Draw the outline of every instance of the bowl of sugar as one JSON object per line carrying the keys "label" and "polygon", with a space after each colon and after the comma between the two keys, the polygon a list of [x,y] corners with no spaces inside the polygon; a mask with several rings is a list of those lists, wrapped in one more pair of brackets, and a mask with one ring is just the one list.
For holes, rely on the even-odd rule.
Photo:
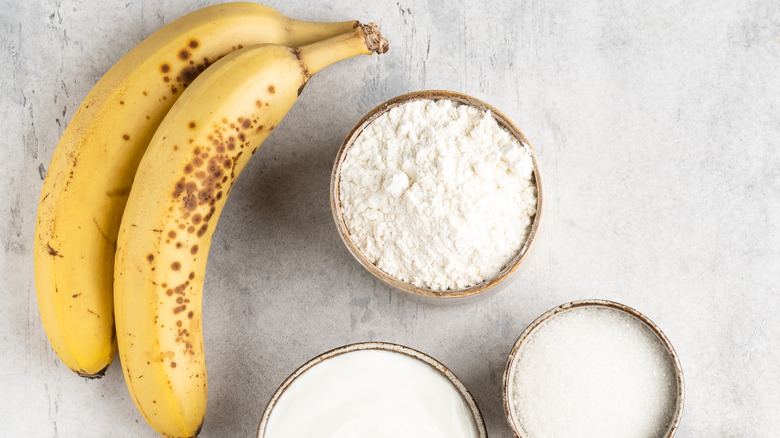
{"label": "bowl of sugar", "polygon": [[568,303],[550,310],[532,322],[520,336],[511,351],[503,379],[503,399],[508,421],[515,435],[521,438],[559,437],[638,438],[672,437],[678,428],[684,404],[684,384],[680,362],[670,342],[661,330],[644,315],[625,305],[605,300],[587,300]]}
{"label": "bowl of sugar", "polygon": [[393,437],[416,438],[444,437],[451,438],[488,438],[483,419],[475,401],[463,384],[450,370],[433,358],[409,347],[383,342],[368,342],[344,346],[318,356],[303,365],[285,380],[270,400],[263,414],[258,432],[257,438],[294,438],[365,437],[388,438]]}
{"label": "bowl of sugar", "polygon": [[422,297],[443,298],[460,298],[477,295],[507,284],[527,258],[538,236],[543,204],[542,182],[537,158],[527,139],[505,115],[486,103],[461,93],[434,90],[409,93],[382,103],[358,122],[341,145],[333,168],[330,191],[332,212],[340,236],[350,252],[365,269],[387,284]]}

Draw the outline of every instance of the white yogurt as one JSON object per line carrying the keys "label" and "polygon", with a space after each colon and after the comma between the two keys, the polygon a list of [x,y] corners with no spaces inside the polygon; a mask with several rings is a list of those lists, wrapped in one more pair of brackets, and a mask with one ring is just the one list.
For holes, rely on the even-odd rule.
{"label": "white yogurt", "polygon": [[265,429],[264,438],[478,438],[471,413],[456,387],[444,376],[423,361],[400,353],[382,350],[358,350],[334,356],[315,365],[300,375],[287,387],[274,406]]}

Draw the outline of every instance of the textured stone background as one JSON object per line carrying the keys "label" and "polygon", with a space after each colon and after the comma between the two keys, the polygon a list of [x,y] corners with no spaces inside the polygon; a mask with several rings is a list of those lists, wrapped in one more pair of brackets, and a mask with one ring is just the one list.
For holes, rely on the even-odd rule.
{"label": "textured stone background", "polygon": [[[392,45],[387,56],[353,58],[328,69],[313,79],[292,111],[254,158],[235,187],[216,232],[207,275],[204,319],[210,383],[209,406],[202,437],[253,436],[266,401],[288,374],[311,357],[342,344],[370,340],[392,341],[422,350],[448,365],[471,389],[483,412],[491,437],[511,437],[501,406],[501,376],[509,349],[525,326],[545,310],[573,299],[606,298],[633,306],[657,322],[676,347],[685,372],[687,399],[679,437],[780,437],[780,231],[780,3],[774,0],[678,1],[603,0],[455,2],[436,1],[316,2],[270,0],[266,3],[293,17],[315,20],[377,20]],[[443,306],[419,303],[377,281],[353,260],[336,234],[328,203],[329,175],[342,138],[362,115],[384,100],[409,91],[435,88],[459,90],[492,103],[520,126],[540,156],[548,202],[542,239],[524,271],[506,291],[469,305]],[[86,381],[69,372],[53,354],[40,324],[34,291],[31,248],[36,208],[43,178],[59,136],[89,89],[115,61],[157,28],[211,1],[0,1],[0,131],[4,165],[0,167],[0,292],[3,304],[0,308],[0,435],[40,437],[151,437],[155,435],[135,410],[116,362],[101,381]]]}

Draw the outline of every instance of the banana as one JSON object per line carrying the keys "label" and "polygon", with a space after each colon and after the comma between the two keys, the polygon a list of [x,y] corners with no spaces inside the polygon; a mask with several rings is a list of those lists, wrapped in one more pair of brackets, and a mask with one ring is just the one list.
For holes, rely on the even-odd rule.
{"label": "banana", "polygon": [[188,84],[212,62],[241,47],[262,43],[274,43],[297,46],[317,41],[349,31],[357,26],[357,22],[318,23],[293,20],[268,7],[251,3],[229,3],[204,8],[170,23],[139,44],[111,68],[86,97],[65,131],[54,153],[43,187],[38,210],[34,248],[35,279],[40,313],[45,330],[56,353],[69,368],[85,377],[101,377],[116,353],[113,311],[113,266],[117,234],[122,214],[138,164],[153,134],[167,112]]}
{"label": "banana", "polygon": [[328,65],[352,56],[387,51],[387,43],[373,24],[360,26],[348,33],[298,48],[275,45],[259,45],[239,50],[216,62],[197,78],[173,106],[157,130],[139,166],[121,222],[115,259],[115,315],[120,358],[129,392],[146,421],[160,434],[171,437],[191,437],[198,433],[204,417],[207,398],[207,381],[202,332],[202,288],[211,239],[219,216],[236,179],[252,155],[287,113],[311,76]]}

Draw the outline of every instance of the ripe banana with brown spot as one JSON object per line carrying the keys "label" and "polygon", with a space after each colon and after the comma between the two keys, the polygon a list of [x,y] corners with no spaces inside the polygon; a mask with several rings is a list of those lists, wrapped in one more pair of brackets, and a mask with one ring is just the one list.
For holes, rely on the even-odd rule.
{"label": "ripe banana with brown spot", "polygon": [[212,62],[241,47],[262,43],[274,43],[297,46],[317,41],[347,32],[357,26],[357,22],[318,23],[293,20],[268,7],[252,3],[227,3],[201,9],[166,25],[134,48],[106,73],[87,96],[67,127],[56,149],[45,180],[39,204],[34,247],[35,279],[40,312],[45,330],[56,353],[67,366],[82,376],[99,378],[112,361],[116,351],[113,311],[113,264],[119,224],[137,167],[152,136],[165,115],[188,84]]}
{"label": "ripe banana with brown spot", "polygon": [[227,197],[237,177],[255,151],[290,109],[310,77],[326,66],[352,56],[387,51],[387,44],[375,25],[362,25],[348,33],[298,48],[275,45],[259,45],[236,51],[212,65],[196,79],[169,111],[153,138],[139,166],[121,222],[115,261],[115,314],[120,357],[128,389],[140,412],[156,431],[168,437],[190,437],[197,434],[204,418],[207,399],[207,381],[202,331],[202,289],[212,234]]}

